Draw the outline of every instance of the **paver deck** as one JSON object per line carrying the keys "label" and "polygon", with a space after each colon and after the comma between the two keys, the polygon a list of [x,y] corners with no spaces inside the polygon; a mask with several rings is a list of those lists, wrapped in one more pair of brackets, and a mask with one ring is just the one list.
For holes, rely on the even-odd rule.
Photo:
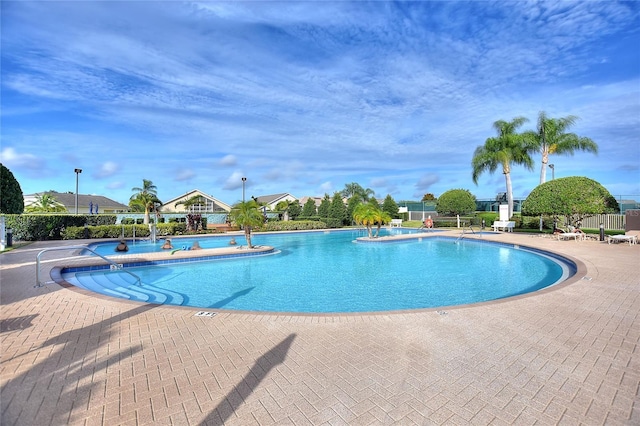
{"label": "paver deck", "polygon": [[[349,315],[279,315],[219,312],[213,317],[194,315],[202,309],[150,305],[100,297],[52,285],[35,289],[35,257],[42,248],[72,243],[66,242],[39,242],[0,255],[1,425],[276,425],[440,425],[530,424],[639,425],[640,417],[640,245],[617,244],[595,241],[568,241],[511,233],[502,233],[482,238],[537,247],[570,256],[582,265],[576,281],[525,297],[469,306],[401,313]],[[46,274],[58,262],[45,260],[43,270]],[[58,251],[52,258],[70,255]]]}

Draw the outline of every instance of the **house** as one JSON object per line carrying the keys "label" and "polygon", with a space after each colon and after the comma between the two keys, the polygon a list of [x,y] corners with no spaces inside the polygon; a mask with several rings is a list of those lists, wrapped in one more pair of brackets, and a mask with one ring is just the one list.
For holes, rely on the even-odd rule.
{"label": "house", "polygon": [[[196,213],[200,214],[205,213],[227,213],[231,211],[231,206],[216,198],[197,189],[195,189],[186,193],[167,201],[160,207],[160,211],[166,213],[172,212],[179,213]],[[200,201],[190,205],[188,202],[186,207],[184,203],[190,200],[195,200],[195,197],[200,197]]]}
{"label": "house", "polygon": [[298,199],[292,195],[288,193],[281,193],[277,194],[266,195],[257,197],[252,197],[259,205],[267,207],[267,210],[273,211],[277,210],[276,206],[281,202],[285,201],[290,202],[296,201]]}
{"label": "house", "polygon": [[[106,197],[93,194],[77,194],[77,214],[119,213],[129,211],[129,206],[120,203]],[[24,195],[24,201],[25,207],[29,205],[37,202],[37,197],[44,195],[48,195],[64,206],[68,213],[76,213],[76,194],[71,192],[65,193],[61,193],[54,191],[47,191],[45,192]]]}

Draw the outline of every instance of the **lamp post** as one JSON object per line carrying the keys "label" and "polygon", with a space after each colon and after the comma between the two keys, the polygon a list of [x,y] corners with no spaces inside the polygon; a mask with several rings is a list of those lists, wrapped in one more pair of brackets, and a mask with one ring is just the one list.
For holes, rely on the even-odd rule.
{"label": "lamp post", "polygon": [[242,198],[243,204],[245,201],[245,183],[247,179],[246,177],[242,177]]}
{"label": "lamp post", "polygon": [[76,168],[75,167],[74,171],[76,174],[76,182],[75,201],[75,213],[77,216],[78,212],[78,186],[79,174],[82,173],[82,169]]}
{"label": "lamp post", "polygon": [[552,180],[554,180],[555,176],[555,168],[554,164],[550,164],[547,166],[551,169],[552,173]]}

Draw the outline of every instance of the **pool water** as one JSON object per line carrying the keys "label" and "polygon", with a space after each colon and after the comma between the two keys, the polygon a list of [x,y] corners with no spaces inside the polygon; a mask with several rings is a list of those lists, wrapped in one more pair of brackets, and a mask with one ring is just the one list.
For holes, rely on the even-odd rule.
{"label": "pool water", "polygon": [[[387,311],[438,307],[473,303],[503,298],[539,290],[565,279],[574,272],[571,266],[549,256],[510,246],[466,239],[459,240],[437,236],[389,243],[362,243],[353,241],[363,232],[343,231],[321,233],[254,234],[253,244],[274,246],[279,252],[273,255],[164,265],[126,268],[141,278],[143,285],[130,284],[131,278],[121,271],[77,272],[63,274],[64,279],[78,286],[135,300],[209,308],[258,311],[322,313]],[[103,292],[95,284],[96,276],[105,283],[105,275],[110,277]]]}

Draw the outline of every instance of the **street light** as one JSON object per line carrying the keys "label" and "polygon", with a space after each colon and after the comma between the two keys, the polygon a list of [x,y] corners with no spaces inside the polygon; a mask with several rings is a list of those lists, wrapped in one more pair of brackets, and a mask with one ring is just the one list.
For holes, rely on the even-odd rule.
{"label": "street light", "polygon": [[76,182],[75,201],[75,213],[77,216],[78,212],[78,178],[80,173],[82,173],[82,169],[77,168],[73,170],[76,174]]}
{"label": "street light", "polygon": [[549,164],[548,166],[552,171],[552,180],[554,180],[555,176],[555,168],[554,164]]}
{"label": "street light", "polygon": [[246,177],[242,177],[242,198],[243,204],[245,201],[245,183],[247,179]]}

